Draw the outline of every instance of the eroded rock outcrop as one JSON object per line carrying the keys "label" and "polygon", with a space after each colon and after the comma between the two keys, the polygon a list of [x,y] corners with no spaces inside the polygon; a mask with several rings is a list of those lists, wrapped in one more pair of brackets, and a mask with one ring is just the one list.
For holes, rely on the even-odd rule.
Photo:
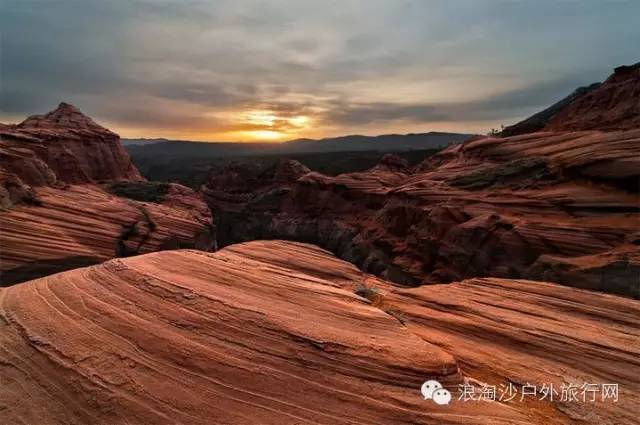
{"label": "eroded rock outcrop", "polygon": [[499,135],[506,137],[542,131],[604,130],[608,131],[633,129],[640,127],[640,62],[633,65],[617,67],[612,75],[603,83],[595,83],[589,86],[579,88],[571,94],[550,107],[522,121],[504,128]]}
{"label": "eroded rock outcrop", "polygon": [[[314,246],[270,240],[233,246],[217,252],[168,251],[109,261],[96,266],[61,273],[0,290],[0,423],[117,423],[332,424],[495,424],[634,423],[640,375],[637,340],[640,311],[637,301],[543,283],[482,278],[453,284],[401,289],[363,272]],[[619,402],[536,401],[536,397],[509,401],[457,401],[459,384],[523,384],[564,383],[619,383]],[[450,406],[440,406],[421,398],[419,388],[425,379],[438,379],[455,394]],[[373,302],[358,295],[365,287],[377,297]]]}
{"label": "eroded rock outcrop", "polygon": [[545,130],[590,130],[594,129],[605,130],[623,130],[640,128],[640,62],[633,65],[617,67],[612,75],[600,86],[582,96],[562,110],[546,125]]}
{"label": "eroded rock outcrop", "polygon": [[[273,175],[235,168],[211,177],[202,191],[218,222],[220,246],[255,239],[289,239],[318,244],[367,271],[397,282],[411,285],[447,282],[480,276],[543,279],[574,286],[639,297],[638,236],[640,229],[640,200],[638,196],[640,176],[640,129],[627,106],[640,99],[636,91],[631,91],[631,100],[617,85],[637,87],[640,81],[637,67],[617,72],[605,84],[577,100],[582,101],[592,95],[602,98],[601,91],[618,93],[605,102],[595,102],[593,116],[612,122],[618,114],[621,131],[548,131],[509,137],[477,137],[462,144],[452,146],[410,170],[389,158],[369,171],[331,177],[312,172],[290,181],[276,180]],[[584,266],[589,259],[596,261],[599,267]],[[613,252],[626,252],[622,257],[606,255]]]}
{"label": "eroded rock outcrop", "polygon": [[555,116],[573,102],[595,89],[599,87],[602,83],[595,83],[588,86],[581,87],[577,89],[568,96],[562,99],[551,106],[515,124],[503,128],[500,134],[503,137],[513,136],[541,131]]}
{"label": "eroded rock outcrop", "polygon": [[122,146],[118,135],[97,124],[72,105],[61,103],[55,110],[43,115],[32,116],[19,124],[0,128],[2,142],[0,153],[3,167],[15,174],[26,184],[38,186],[55,182],[72,184],[93,183],[103,180],[143,180]]}
{"label": "eroded rock outcrop", "polygon": [[30,117],[20,124],[0,126],[0,258],[1,284],[6,285],[63,270],[96,263],[118,256],[128,256],[162,249],[183,248],[211,249],[214,243],[212,219],[209,208],[194,191],[180,185],[146,182],[132,164],[117,135],[100,126],[73,106],[62,103],[56,110],[44,115]]}
{"label": "eroded rock outcrop", "polygon": [[636,261],[612,261],[598,279],[580,277],[580,267],[567,274],[553,272],[549,256],[566,260],[604,254],[615,249],[638,253],[637,233],[640,226],[638,197],[633,181],[637,182],[640,168],[640,129],[623,132],[538,133],[510,138],[482,138],[449,149],[412,172],[383,167],[364,172],[330,177],[310,172],[290,183],[277,182],[264,176],[260,179],[235,177],[236,186],[230,191],[223,176],[213,178],[202,191],[218,219],[220,245],[253,239],[284,238],[319,244],[368,271],[398,282],[410,284],[447,282],[475,276],[490,276],[520,278],[540,278],[574,286],[639,296],[636,279],[627,279],[640,273]]}

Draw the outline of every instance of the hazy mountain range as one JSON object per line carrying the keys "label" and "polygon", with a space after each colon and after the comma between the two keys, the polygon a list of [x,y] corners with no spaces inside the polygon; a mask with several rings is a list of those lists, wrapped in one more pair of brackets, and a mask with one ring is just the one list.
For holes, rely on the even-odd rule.
{"label": "hazy mountain range", "polygon": [[375,136],[353,135],[332,138],[318,139],[297,139],[282,143],[242,143],[232,142],[208,143],[189,141],[170,141],[166,139],[122,139],[123,145],[133,154],[138,157],[147,155],[179,157],[208,156],[232,156],[258,154],[264,154],[326,152],[353,151],[391,151],[418,150],[438,148],[467,140],[472,134],[434,132],[413,134],[391,134]]}

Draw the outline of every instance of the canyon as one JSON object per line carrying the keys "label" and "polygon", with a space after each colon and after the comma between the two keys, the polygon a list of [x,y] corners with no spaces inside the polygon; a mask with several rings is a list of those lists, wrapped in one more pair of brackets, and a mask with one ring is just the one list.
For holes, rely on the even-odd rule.
{"label": "canyon", "polygon": [[[606,82],[570,100],[538,131],[502,137],[482,135],[449,147],[413,166],[391,154],[370,170],[329,176],[314,172],[299,162],[285,159],[266,169],[237,162],[210,176],[199,192],[175,183],[145,181],[114,134],[68,104],[15,125],[0,125],[0,272],[0,423],[215,424],[636,424],[640,388],[640,207],[637,188],[640,175],[640,65],[618,68]],[[426,380],[437,380],[454,396],[447,406],[423,398],[419,389]],[[615,384],[616,396],[580,399],[580,389]],[[493,398],[460,399],[462,388],[498,389]],[[555,396],[525,395],[526,388],[557,388]],[[578,392],[572,400],[559,394],[567,386]],[[497,397],[502,389],[515,388],[514,398]]]}
{"label": "canyon", "polygon": [[[635,297],[640,297],[640,205],[637,186],[640,179],[640,131],[637,120],[640,115],[640,65],[620,68],[603,84],[566,106],[542,131],[507,137],[478,137],[450,147],[411,168],[399,158],[387,157],[371,170],[332,177],[309,171],[300,163],[284,160],[278,166],[265,170],[234,164],[211,176],[201,191],[214,213],[220,246],[256,239],[286,239],[317,244],[370,273],[407,286],[456,281],[473,277],[521,278],[546,281]],[[571,117],[563,128],[562,117]]]}

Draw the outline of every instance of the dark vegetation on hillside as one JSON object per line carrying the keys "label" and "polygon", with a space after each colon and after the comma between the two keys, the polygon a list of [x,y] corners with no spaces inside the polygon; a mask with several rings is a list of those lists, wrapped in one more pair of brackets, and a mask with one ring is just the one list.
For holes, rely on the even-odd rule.
{"label": "dark vegetation on hillside", "polygon": [[162,203],[169,189],[169,184],[164,182],[151,181],[147,182],[143,181],[135,182],[124,181],[122,182],[115,182],[106,186],[106,190],[118,196],[142,202],[147,202]]}
{"label": "dark vegetation on hillside", "polygon": [[527,187],[533,184],[541,184],[547,181],[552,181],[554,177],[545,159],[540,157],[532,157],[528,158],[518,159],[507,163],[473,172],[459,175],[448,182],[452,185],[463,188],[467,190],[479,190],[491,187],[504,187],[508,186],[522,188]]}
{"label": "dark vegetation on hillside", "polygon": [[138,153],[141,151],[127,147],[133,161],[143,175],[150,180],[164,182],[177,182],[196,189],[204,183],[209,173],[219,171],[230,163],[246,163],[256,165],[263,170],[274,166],[282,159],[293,159],[300,162],[312,170],[328,175],[334,176],[342,173],[364,171],[378,164],[384,155],[388,153],[393,153],[407,160],[411,166],[416,164],[438,151],[438,149],[430,149],[395,152],[370,151],[281,154],[220,157],[203,158],[196,156],[189,158],[174,159],[167,157],[151,157]]}

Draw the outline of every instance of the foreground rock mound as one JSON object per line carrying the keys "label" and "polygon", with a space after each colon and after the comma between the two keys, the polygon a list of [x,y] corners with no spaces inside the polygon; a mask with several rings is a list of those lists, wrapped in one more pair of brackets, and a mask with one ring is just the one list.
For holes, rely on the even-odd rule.
{"label": "foreground rock mound", "polygon": [[[636,297],[640,297],[640,204],[638,195],[640,176],[640,129],[636,122],[637,114],[629,114],[640,97],[634,87],[640,87],[640,75],[637,67],[616,72],[608,81],[575,102],[581,102],[592,94],[601,100],[603,90],[610,95],[608,102],[594,102],[590,113],[594,121],[619,122],[620,131],[548,131],[509,137],[479,137],[449,148],[411,169],[389,159],[368,171],[329,177],[311,171],[303,175],[290,174],[288,181],[253,169],[236,167],[212,176],[202,191],[218,222],[218,244],[223,245],[255,239],[289,239],[318,244],[367,271],[396,282],[411,285],[447,282],[481,276],[536,279]],[[631,100],[620,86],[633,87]],[[297,168],[285,163],[280,168]]]}
{"label": "foreground rock mound", "polygon": [[[451,284],[392,290],[385,296],[383,306],[386,310],[402,312],[404,320],[411,331],[453,355],[465,375],[474,379],[475,393],[480,392],[484,384],[504,388],[509,382],[521,385],[529,383],[538,391],[546,385],[547,391],[552,387],[559,392],[553,402],[532,397],[516,397],[510,405],[519,410],[525,410],[534,418],[531,423],[560,424],[564,423],[629,424],[637,423],[638,390],[640,386],[640,302],[613,296],[540,282],[489,278],[477,278]],[[603,388],[598,383],[618,384],[618,399],[602,402]],[[577,388],[579,402],[562,400],[562,391],[572,387]],[[593,393],[589,392],[584,403],[581,393],[586,387],[598,393],[591,403]]]}
{"label": "foreground rock mound", "polygon": [[[404,290],[399,290],[314,246],[275,241],[246,243],[211,254],[195,251],[172,251],[112,260],[97,266],[69,271],[0,290],[0,423],[117,423],[322,424],[525,424],[572,423],[579,411],[585,413],[583,423],[633,423],[633,406],[638,400],[638,345],[638,302],[532,282],[499,280],[481,280]],[[556,402],[458,401],[456,395],[449,406],[439,406],[420,397],[420,385],[427,379],[437,379],[454,393],[460,384],[474,382],[536,384],[547,382],[620,382],[620,402],[601,402],[575,407]],[[381,296],[373,303],[355,294],[365,287]]]}
{"label": "foreground rock mound", "polygon": [[73,106],[63,103],[54,111],[41,116],[32,116],[19,125],[0,126],[0,258],[0,284],[7,285],[63,270],[100,262],[110,258],[179,247],[210,250],[213,244],[213,230],[211,214],[205,203],[191,190],[180,185],[145,182],[131,162],[117,135],[100,126]]}

